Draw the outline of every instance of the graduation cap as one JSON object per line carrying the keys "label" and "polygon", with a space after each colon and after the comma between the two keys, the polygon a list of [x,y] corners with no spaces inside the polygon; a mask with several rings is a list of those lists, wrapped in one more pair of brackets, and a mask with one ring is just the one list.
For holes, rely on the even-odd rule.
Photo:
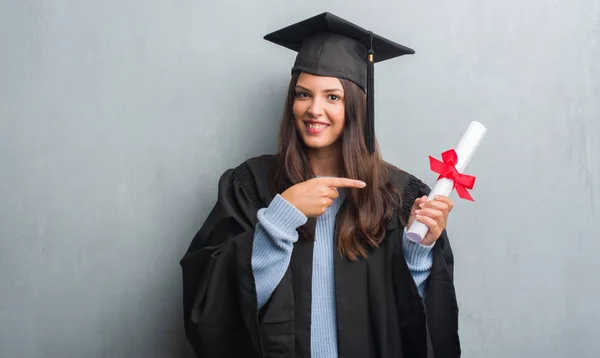
{"label": "graduation cap", "polygon": [[365,141],[370,154],[374,152],[375,143],[374,118],[374,63],[383,61],[407,54],[415,54],[414,50],[382,37],[330,13],[326,12],[296,23],[266,35],[264,39],[292,50],[298,52],[292,72],[304,72],[315,75],[341,78],[349,80],[358,85],[367,95],[367,116],[365,132]]}

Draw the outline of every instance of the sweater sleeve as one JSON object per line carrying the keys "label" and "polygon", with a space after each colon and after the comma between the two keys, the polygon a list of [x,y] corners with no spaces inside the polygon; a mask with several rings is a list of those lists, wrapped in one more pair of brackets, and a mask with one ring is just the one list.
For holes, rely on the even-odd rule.
{"label": "sweater sleeve", "polygon": [[427,289],[427,279],[430,275],[433,262],[433,256],[432,249],[435,245],[435,242],[428,246],[423,245],[409,240],[406,235],[406,229],[404,229],[403,236],[403,251],[409,269],[417,287],[420,296],[424,299]]}
{"label": "sweater sleeve", "polygon": [[294,244],[298,239],[297,228],[305,224],[308,219],[303,213],[278,194],[267,207],[259,210],[257,214],[258,221],[254,235],[252,254],[252,268],[255,281],[258,305],[259,310],[265,305],[283,277],[289,265]]}

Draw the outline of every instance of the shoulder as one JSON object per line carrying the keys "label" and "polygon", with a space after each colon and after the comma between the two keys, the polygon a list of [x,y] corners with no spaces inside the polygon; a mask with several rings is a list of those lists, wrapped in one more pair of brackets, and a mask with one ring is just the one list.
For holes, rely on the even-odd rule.
{"label": "shoulder", "polygon": [[426,195],[430,192],[430,187],[420,179],[412,174],[393,165],[384,161],[384,165],[385,165],[388,172],[388,176],[393,186],[402,193],[419,192],[415,194]]}
{"label": "shoulder", "polygon": [[385,162],[384,163],[388,172],[388,176],[391,183],[401,196],[401,204],[403,213],[410,212],[413,202],[418,198],[424,195],[428,195],[431,190],[429,186],[416,176],[389,163]]}
{"label": "shoulder", "polygon": [[237,165],[226,170],[221,176],[219,185],[220,191],[224,192],[229,191],[236,193],[238,200],[245,200],[251,202],[254,206],[258,208],[263,206],[271,200],[271,195],[269,189],[270,177],[272,169],[276,161],[276,155],[270,155],[269,154],[249,158],[245,160]]}
{"label": "shoulder", "polygon": [[250,182],[259,184],[268,182],[271,171],[277,160],[277,156],[272,154],[263,155],[252,157],[245,160],[234,168],[229,170],[234,177],[234,180],[240,180],[246,182]]}
{"label": "shoulder", "polygon": [[250,171],[254,173],[263,172],[268,172],[273,166],[277,160],[277,155],[270,154],[263,155],[252,157],[244,161],[240,166],[247,166]]}
{"label": "shoulder", "polygon": [[245,179],[249,179],[256,180],[251,177],[261,177],[262,174],[270,171],[276,161],[276,155],[270,154],[266,154],[249,158],[240,163],[239,163],[234,166],[230,167],[221,174],[221,179],[226,179],[235,180],[240,178]]}

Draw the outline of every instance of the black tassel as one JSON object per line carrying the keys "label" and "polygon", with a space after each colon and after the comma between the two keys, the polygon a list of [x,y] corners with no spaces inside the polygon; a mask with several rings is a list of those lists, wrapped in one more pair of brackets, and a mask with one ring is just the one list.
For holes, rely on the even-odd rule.
{"label": "black tassel", "polygon": [[366,121],[365,136],[366,144],[368,152],[372,155],[375,150],[375,140],[374,117],[374,53],[372,41],[372,33],[370,33],[370,46],[368,50],[368,59],[367,82],[367,116]]}

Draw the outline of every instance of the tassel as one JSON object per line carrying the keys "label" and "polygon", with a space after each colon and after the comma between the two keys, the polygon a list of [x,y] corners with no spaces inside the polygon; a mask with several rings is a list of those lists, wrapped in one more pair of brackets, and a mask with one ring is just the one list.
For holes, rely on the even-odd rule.
{"label": "tassel", "polygon": [[374,117],[374,54],[373,45],[372,32],[370,32],[370,46],[368,50],[368,59],[367,82],[367,113],[365,133],[365,137],[367,149],[371,156],[375,151],[375,140]]}

